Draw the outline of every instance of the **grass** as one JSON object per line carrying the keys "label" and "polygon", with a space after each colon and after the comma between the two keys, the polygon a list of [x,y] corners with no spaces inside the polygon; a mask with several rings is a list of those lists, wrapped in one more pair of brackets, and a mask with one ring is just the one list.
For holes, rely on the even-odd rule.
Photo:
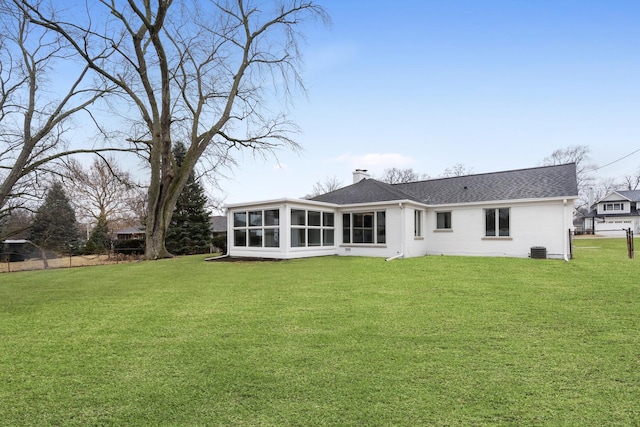
{"label": "grass", "polygon": [[428,257],[385,262],[381,259],[333,257],[278,262],[206,263],[198,256],[152,262],[0,275],[0,425],[307,425],[638,425],[640,421],[640,320],[640,261],[627,259],[624,239],[577,240],[574,261],[457,257]]}

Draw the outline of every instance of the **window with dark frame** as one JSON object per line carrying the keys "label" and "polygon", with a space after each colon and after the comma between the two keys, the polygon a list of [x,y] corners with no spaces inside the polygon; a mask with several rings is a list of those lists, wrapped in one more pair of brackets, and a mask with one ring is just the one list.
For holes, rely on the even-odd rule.
{"label": "window with dark frame", "polygon": [[297,209],[291,209],[291,247],[333,246],[335,241],[335,225],[334,213],[311,210]]}
{"label": "window with dark frame", "polygon": [[280,233],[279,222],[279,209],[262,210],[243,211],[233,212],[233,238],[234,246],[243,247],[280,247],[279,237]]}
{"label": "window with dark frame", "polygon": [[436,215],[436,229],[450,229],[452,228],[451,219],[451,212],[437,212]]}
{"label": "window with dark frame", "polygon": [[496,208],[494,209],[485,209],[485,237],[510,237],[510,208]]}
{"label": "window with dark frame", "polygon": [[367,244],[381,244],[386,243],[386,215],[385,211],[377,211],[373,212],[343,213],[343,238],[342,243]]}
{"label": "window with dark frame", "polygon": [[603,210],[606,211],[620,211],[624,209],[624,203],[606,203],[605,205],[604,203]]}

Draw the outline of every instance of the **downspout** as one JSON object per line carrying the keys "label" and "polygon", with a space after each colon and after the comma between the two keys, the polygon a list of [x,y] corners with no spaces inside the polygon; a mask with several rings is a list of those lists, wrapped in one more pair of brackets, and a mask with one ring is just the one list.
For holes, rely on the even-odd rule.
{"label": "downspout", "polygon": [[[231,236],[232,232],[231,233],[230,231],[231,219],[229,214],[229,210],[227,209],[226,213],[227,219],[227,250],[225,254],[218,256],[205,258],[205,261],[212,261],[229,257],[229,252],[231,240]],[[231,230],[232,231],[232,227]]]}
{"label": "downspout", "polygon": [[386,261],[391,261],[400,258],[404,257],[405,248],[406,240],[405,231],[406,227],[405,225],[406,219],[404,216],[404,207],[401,201],[399,205],[401,212],[401,236],[400,249],[397,255],[387,258]]}
{"label": "downspout", "polygon": [[567,213],[567,199],[563,199],[563,250],[564,260],[569,263],[568,247],[569,243],[568,238]]}

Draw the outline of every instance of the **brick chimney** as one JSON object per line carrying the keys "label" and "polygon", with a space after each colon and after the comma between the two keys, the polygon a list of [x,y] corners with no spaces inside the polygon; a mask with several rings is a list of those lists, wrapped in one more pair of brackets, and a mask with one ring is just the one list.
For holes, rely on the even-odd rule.
{"label": "brick chimney", "polygon": [[356,169],[353,173],[353,182],[354,184],[360,182],[361,180],[370,178],[369,174],[368,174],[366,169]]}

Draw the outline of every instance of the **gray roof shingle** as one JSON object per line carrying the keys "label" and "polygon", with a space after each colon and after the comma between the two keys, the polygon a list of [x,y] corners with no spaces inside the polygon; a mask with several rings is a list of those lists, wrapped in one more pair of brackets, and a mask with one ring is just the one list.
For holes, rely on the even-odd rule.
{"label": "gray roof shingle", "polygon": [[352,204],[390,201],[399,200],[410,200],[419,201],[418,199],[389,184],[372,179],[364,179],[359,182],[333,191],[313,198],[310,200],[338,204]]}
{"label": "gray roof shingle", "polygon": [[357,183],[314,198],[312,200],[338,204],[366,203],[399,200],[411,200],[431,204],[446,204],[560,197],[574,197],[578,195],[575,163],[472,175],[397,184],[388,184],[371,179],[364,180]]}
{"label": "gray roof shingle", "polygon": [[624,197],[628,198],[630,202],[639,202],[640,200],[640,190],[621,190],[616,192],[618,193]]}

